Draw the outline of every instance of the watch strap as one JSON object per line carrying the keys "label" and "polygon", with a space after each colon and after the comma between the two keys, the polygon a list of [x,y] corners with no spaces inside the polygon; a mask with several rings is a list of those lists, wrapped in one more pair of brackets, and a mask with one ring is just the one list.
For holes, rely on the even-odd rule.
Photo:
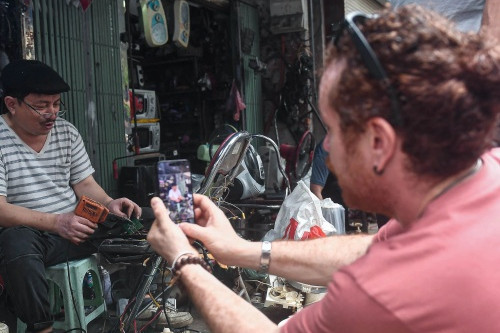
{"label": "watch strap", "polygon": [[269,269],[270,262],[271,256],[271,251],[272,243],[268,241],[264,241],[262,244],[260,261],[259,272],[262,273],[267,273]]}

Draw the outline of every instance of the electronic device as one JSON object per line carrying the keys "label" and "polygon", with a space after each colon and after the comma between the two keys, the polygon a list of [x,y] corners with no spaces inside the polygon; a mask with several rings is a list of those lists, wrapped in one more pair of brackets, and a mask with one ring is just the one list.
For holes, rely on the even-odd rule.
{"label": "electronic device", "polygon": [[194,223],[194,218],[193,199],[191,174],[189,161],[185,159],[177,160],[165,160],[157,162],[158,194],[169,210],[169,215],[172,221],[176,223],[185,222]]}
{"label": "electronic device", "polygon": [[251,135],[247,132],[241,131],[230,134],[219,146],[212,158],[206,170],[205,177],[200,186],[199,193],[218,198],[223,196],[224,193],[229,189],[228,187],[237,175],[238,170],[247,150],[251,140]]}
{"label": "electronic device", "polygon": [[285,165],[285,161],[271,145],[266,144],[266,145],[259,147],[258,151],[263,163],[265,176],[265,188],[266,192],[279,192],[282,187],[284,182],[284,178],[279,169],[279,164]]}
{"label": "electronic device", "polygon": [[187,47],[189,42],[190,30],[190,14],[189,5],[187,1],[183,0],[175,0],[174,5],[174,33],[172,39],[177,46]]}
{"label": "electronic device", "polygon": [[157,195],[156,190],[156,166],[154,165],[123,166],[121,167],[118,179],[118,192],[121,197],[125,197],[130,199],[142,207],[146,207],[150,205],[150,201],[153,196]]}
{"label": "electronic device", "polygon": [[161,0],[140,0],[141,15],[142,23],[144,31],[144,36],[147,44],[151,47],[156,47],[161,46],[167,43],[168,39],[168,35],[167,22],[165,14],[163,8]]}
{"label": "electronic device", "polygon": [[233,184],[230,188],[228,196],[228,200],[241,200],[259,196],[265,192],[265,177],[263,164],[261,159],[254,147],[249,145],[241,164],[240,164],[238,172]]}
{"label": "electronic device", "polygon": [[130,151],[134,151],[137,136],[137,142],[139,146],[139,151],[135,153],[159,152],[160,146],[160,122],[137,122],[137,124],[132,125],[131,133],[128,136],[128,147]]}
{"label": "electronic device", "polygon": [[[144,87],[145,80],[144,79],[144,72],[141,65],[135,65],[135,78],[134,83],[137,83],[137,86],[140,87]],[[134,73],[131,74],[134,75]]]}
{"label": "electronic device", "polygon": [[131,119],[134,119],[134,112],[136,119],[152,119],[150,120],[157,119],[159,114],[156,95],[155,91],[151,90],[133,89],[129,89],[129,95],[131,115]]}
{"label": "electronic device", "polygon": [[102,204],[84,195],[80,199],[75,209],[75,215],[85,218],[94,223],[101,223],[105,221],[109,213],[109,209]]}

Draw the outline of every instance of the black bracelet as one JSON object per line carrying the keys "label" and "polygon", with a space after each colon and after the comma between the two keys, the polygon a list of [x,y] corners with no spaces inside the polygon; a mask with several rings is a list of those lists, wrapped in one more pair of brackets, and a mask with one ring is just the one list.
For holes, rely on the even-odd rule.
{"label": "black bracelet", "polygon": [[184,265],[189,264],[198,264],[200,265],[210,273],[212,273],[212,269],[211,269],[210,265],[201,258],[197,256],[191,255],[186,255],[177,261],[172,269],[172,275],[176,276],[180,276],[181,273],[180,270]]}

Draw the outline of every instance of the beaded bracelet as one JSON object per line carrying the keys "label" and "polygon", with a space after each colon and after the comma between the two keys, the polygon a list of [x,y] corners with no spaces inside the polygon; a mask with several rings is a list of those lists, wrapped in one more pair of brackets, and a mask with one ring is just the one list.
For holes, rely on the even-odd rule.
{"label": "beaded bracelet", "polygon": [[186,256],[181,258],[181,259],[177,261],[172,269],[172,274],[175,276],[180,276],[180,270],[184,265],[189,264],[198,264],[200,265],[210,273],[212,273],[212,269],[211,269],[210,265],[201,258],[197,256],[192,255],[188,255]]}
{"label": "beaded bracelet", "polygon": [[170,269],[172,272],[178,260],[182,257],[186,255],[190,255],[195,256],[196,254],[191,251],[187,252],[183,252],[177,255],[173,261],[172,260],[172,265]]}

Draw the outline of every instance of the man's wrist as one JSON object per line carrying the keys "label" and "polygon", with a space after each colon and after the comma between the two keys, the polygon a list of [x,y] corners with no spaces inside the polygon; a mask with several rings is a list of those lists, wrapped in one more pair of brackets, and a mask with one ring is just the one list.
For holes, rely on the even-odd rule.
{"label": "man's wrist", "polygon": [[271,253],[272,243],[268,241],[264,241],[262,244],[261,249],[261,253],[259,267],[259,272],[262,273],[268,273],[271,259]]}
{"label": "man's wrist", "polygon": [[113,201],[114,201],[114,199],[109,197],[108,198],[104,204],[106,208],[109,208],[110,203]]}

